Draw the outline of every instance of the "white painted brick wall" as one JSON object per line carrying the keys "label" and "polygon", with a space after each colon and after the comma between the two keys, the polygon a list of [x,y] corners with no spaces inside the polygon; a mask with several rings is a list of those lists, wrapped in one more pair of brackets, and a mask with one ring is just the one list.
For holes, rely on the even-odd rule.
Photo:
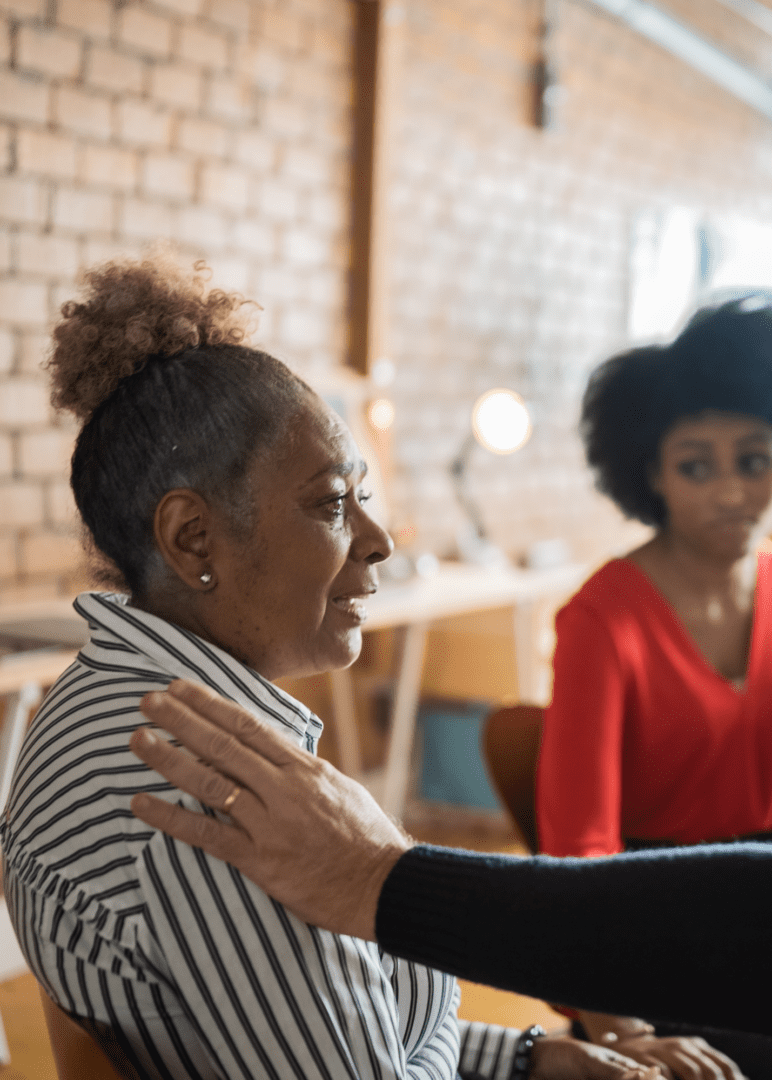
{"label": "white painted brick wall", "polygon": [[[139,254],[144,243],[166,236],[177,240],[185,258],[207,257],[219,284],[262,299],[261,341],[303,368],[341,361],[344,354],[345,259],[341,258],[348,213],[340,163],[348,158],[350,131],[345,121],[335,131],[301,118],[304,107],[288,73],[293,64],[303,68],[316,95],[315,111],[346,117],[350,108],[350,9],[348,0],[290,0],[270,42],[261,28],[262,2],[252,9],[246,0],[171,0],[114,7],[105,0],[57,0],[55,22],[45,23],[43,2],[14,0],[12,15],[17,25],[14,51],[5,14],[0,24],[0,596],[33,596],[75,588],[84,580],[72,496],[66,479],[74,432],[53,422],[42,367],[50,345],[46,329],[62,302],[72,297],[78,269],[122,254]],[[326,48],[319,60],[310,52],[314,25],[328,24],[334,8],[338,59],[332,77]],[[274,217],[261,212],[258,203],[266,195],[274,206]]]}
{"label": "white painted brick wall", "polygon": [[161,58],[168,57],[171,49],[172,25],[170,19],[157,15],[137,4],[126,5],[120,12],[118,19],[118,36],[120,41],[135,48],[140,53]]}
{"label": "white painted brick wall", "polygon": [[0,117],[21,121],[29,121],[44,123],[48,120],[50,90],[46,82],[34,76],[0,69]]}
{"label": "white painted brick wall", "polygon": [[94,45],[88,50],[85,70],[87,83],[95,87],[112,91],[134,93],[138,94],[142,92],[145,80],[146,65],[144,60],[104,46]]}
{"label": "white painted brick wall", "polygon": [[80,72],[82,53],[82,43],[76,36],[30,26],[22,26],[19,31],[17,42],[17,63],[20,70],[25,69],[56,77],[75,78]]}

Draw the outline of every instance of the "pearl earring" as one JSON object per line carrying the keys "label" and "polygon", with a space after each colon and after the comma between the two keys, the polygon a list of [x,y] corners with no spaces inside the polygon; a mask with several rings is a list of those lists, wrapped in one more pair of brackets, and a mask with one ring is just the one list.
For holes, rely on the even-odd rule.
{"label": "pearl earring", "polygon": [[205,584],[209,584],[212,579],[212,575],[210,572],[206,572],[202,574],[201,573],[200,578],[201,582]]}

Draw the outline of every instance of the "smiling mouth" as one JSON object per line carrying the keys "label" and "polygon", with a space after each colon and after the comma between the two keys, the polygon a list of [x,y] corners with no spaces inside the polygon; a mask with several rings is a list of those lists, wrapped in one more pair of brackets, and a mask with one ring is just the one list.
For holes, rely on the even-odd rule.
{"label": "smiling mouth", "polygon": [[368,596],[372,595],[373,589],[371,593],[336,597],[332,598],[331,602],[333,606],[344,614],[357,623],[362,623],[368,618],[368,610],[365,602]]}

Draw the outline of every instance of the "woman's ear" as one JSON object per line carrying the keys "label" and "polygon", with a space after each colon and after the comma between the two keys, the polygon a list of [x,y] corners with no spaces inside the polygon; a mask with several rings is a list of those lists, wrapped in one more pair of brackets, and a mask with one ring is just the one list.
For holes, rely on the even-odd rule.
{"label": "woman's ear", "polygon": [[199,591],[210,591],[216,583],[214,570],[211,563],[214,521],[209,505],[203,497],[193,490],[184,488],[167,492],[160,501],[154,514],[154,539],[164,561],[177,577],[189,587]]}

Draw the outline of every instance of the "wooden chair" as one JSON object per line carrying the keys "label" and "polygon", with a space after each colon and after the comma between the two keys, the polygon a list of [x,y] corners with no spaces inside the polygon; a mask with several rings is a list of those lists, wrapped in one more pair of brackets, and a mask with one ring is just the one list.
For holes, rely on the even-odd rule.
{"label": "wooden chair", "polygon": [[140,1075],[127,1059],[112,1031],[107,1025],[93,1023],[94,1033],[90,1033],[52,1000],[41,986],[40,993],[45,1019],[59,1080],[143,1080]]}
{"label": "wooden chair", "polygon": [[483,734],[483,749],[490,777],[502,801],[512,816],[526,846],[533,852],[538,851],[535,805],[535,779],[543,722],[543,707],[519,704],[497,710],[488,717]]}

